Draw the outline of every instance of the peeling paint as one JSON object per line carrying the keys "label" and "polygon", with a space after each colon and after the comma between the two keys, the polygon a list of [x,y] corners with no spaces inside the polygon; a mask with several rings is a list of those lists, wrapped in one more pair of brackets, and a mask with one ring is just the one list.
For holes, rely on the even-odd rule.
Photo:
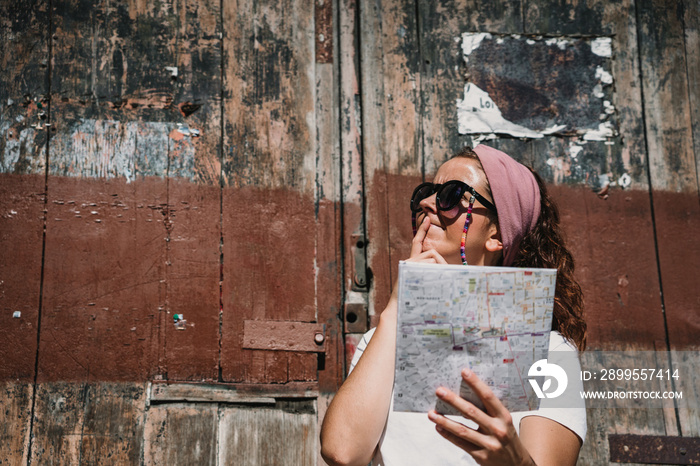
{"label": "peeling paint", "polygon": [[572,142],[569,146],[569,154],[572,159],[576,159],[581,152],[583,151],[583,147],[577,144],[573,143]]}
{"label": "peeling paint", "polygon": [[627,173],[625,173],[618,179],[617,183],[620,187],[624,188],[628,188],[631,184],[632,178],[631,180],[631,176]]}
{"label": "peeling paint", "polygon": [[465,61],[468,63],[468,56],[475,50],[479,47],[482,41],[486,38],[492,38],[492,35],[488,33],[462,33],[462,49]]}
{"label": "peeling paint", "polygon": [[612,105],[610,101],[606,100],[604,100],[603,103],[605,111],[605,113],[609,115],[613,115],[615,111],[615,109],[614,105]]}
{"label": "peeling paint", "polygon": [[126,122],[86,119],[63,131],[52,140],[51,151],[51,173],[66,176],[112,178],[124,178],[131,183],[136,177],[149,176],[165,176],[178,177],[194,180],[196,175],[194,168],[196,150],[191,138],[187,138],[178,130],[176,123],[134,121]]}
{"label": "peeling paint", "polygon": [[571,164],[568,160],[563,157],[551,157],[545,162],[551,169],[553,173],[554,177],[554,184],[561,184],[565,177],[569,176],[571,173]]}
{"label": "peeling paint", "polygon": [[600,37],[591,41],[591,51],[595,54],[599,56],[608,58],[612,56],[612,39],[609,37]]}
{"label": "peeling paint", "polygon": [[589,130],[584,132],[583,136],[583,140],[588,141],[607,141],[616,135],[616,132],[612,124],[608,121],[601,123],[596,130]]}
{"label": "peeling paint", "polygon": [[[45,156],[45,145],[40,142],[37,138],[43,138],[36,128],[31,126],[25,127],[14,124],[10,121],[0,121],[0,169],[0,173],[40,173],[44,171]],[[26,119],[19,114],[16,122],[20,123]]]}
{"label": "peeling paint", "polygon": [[562,131],[566,129],[566,125],[555,125],[545,129],[541,132],[544,135],[548,135],[557,133]]}
{"label": "peeling paint", "polygon": [[[561,50],[566,50],[567,46],[569,46],[572,42],[573,41],[563,38],[552,38],[550,39],[545,40],[545,44],[552,46],[556,46]],[[534,45],[534,40],[533,43]]]}
{"label": "peeling paint", "polygon": [[602,68],[603,67],[597,66],[596,71],[595,77],[600,80],[603,84],[612,84],[613,82],[613,78],[611,74]]}

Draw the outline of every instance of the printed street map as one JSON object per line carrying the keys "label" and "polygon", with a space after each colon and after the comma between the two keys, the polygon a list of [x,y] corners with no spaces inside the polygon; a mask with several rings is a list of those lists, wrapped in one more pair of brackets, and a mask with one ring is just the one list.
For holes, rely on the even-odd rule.
{"label": "printed street map", "polygon": [[551,327],[556,275],[556,269],[525,269],[519,268],[421,264],[401,262],[399,266],[399,303],[394,401],[394,411],[425,412],[434,408],[446,414],[458,414],[441,405],[436,405],[435,389],[442,384],[479,406],[483,406],[462,382],[460,371],[467,366],[487,383],[510,411],[525,411],[539,408],[539,400],[527,380],[528,370],[534,362],[547,357]]}

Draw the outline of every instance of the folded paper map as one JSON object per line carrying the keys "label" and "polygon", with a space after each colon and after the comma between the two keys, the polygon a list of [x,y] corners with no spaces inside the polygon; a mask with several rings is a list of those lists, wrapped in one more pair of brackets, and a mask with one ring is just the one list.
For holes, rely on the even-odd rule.
{"label": "folded paper map", "polygon": [[425,264],[401,262],[399,266],[399,300],[395,381],[393,407],[394,411],[425,412],[434,408],[446,414],[457,414],[448,405],[436,404],[435,388],[446,386],[483,409],[483,405],[461,380],[461,369],[468,367],[490,386],[509,411],[523,411],[537,409],[540,403],[528,379],[528,370],[534,362],[547,357],[552,322],[556,269],[527,269],[523,268]]}

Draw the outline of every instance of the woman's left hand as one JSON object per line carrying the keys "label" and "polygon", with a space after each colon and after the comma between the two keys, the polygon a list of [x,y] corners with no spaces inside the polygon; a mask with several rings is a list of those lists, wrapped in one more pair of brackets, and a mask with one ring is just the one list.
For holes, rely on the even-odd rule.
{"label": "woman's left hand", "polygon": [[461,412],[464,417],[473,421],[480,427],[475,430],[433,411],[428,412],[429,419],[436,424],[436,429],[440,435],[467,452],[481,465],[531,465],[535,464],[518,436],[513,424],[511,414],[487,385],[468,369],[464,369],[461,376],[465,382],[482,401],[486,408],[485,412],[453,392],[443,387],[437,389],[436,394],[440,399],[449,404]]}

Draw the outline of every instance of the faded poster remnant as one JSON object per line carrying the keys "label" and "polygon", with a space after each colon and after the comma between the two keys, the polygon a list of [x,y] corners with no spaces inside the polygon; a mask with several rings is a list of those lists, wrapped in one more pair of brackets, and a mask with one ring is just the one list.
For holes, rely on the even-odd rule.
{"label": "faded poster remnant", "polygon": [[457,101],[459,134],[502,133],[511,135],[515,137],[536,138],[543,138],[542,133],[530,129],[524,126],[515,124],[503,118],[502,114],[498,107],[493,101],[488,94],[472,83],[466,83],[464,91],[464,98]]}
{"label": "faded poster remnant", "polygon": [[458,130],[460,134],[494,135],[499,134],[522,138],[539,138],[553,134],[578,137],[583,144],[587,141],[604,141],[612,144],[618,133],[613,102],[612,50],[610,37],[586,38],[545,38],[537,36],[499,35],[484,33],[464,33],[460,38],[467,79],[462,100],[457,98]]}

